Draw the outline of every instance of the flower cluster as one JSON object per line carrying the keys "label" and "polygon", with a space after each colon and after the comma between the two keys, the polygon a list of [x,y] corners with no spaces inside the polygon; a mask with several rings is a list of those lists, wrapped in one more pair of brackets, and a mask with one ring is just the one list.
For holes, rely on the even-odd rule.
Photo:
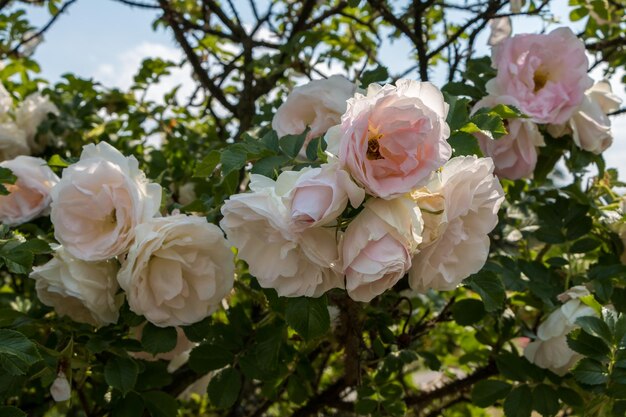
{"label": "flower cluster", "polygon": [[[216,310],[233,285],[234,270],[233,255],[219,228],[200,217],[181,215],[159,216],[162,190],[160,186],[147,180],[134,157],[126,157],[107,143],[85,146],[78,162],[67,167],[47,192],[45,202],[39,196],[37,187],[21,188],[22,197],[12,192],[7,198],[21,201],[40,200],[43,211],[50,203],[55,236],[61,246],[56,247],[53,259],[43,266],[35,267],[30,276],[35,279],[38,296],[44,304],[54,307],[59,315],[66,315],[76,321],[89,323],[97,326],[116,322],[125,295],[131,310],[158,326],[187,325],[201,320]],[[16,159],[17,168],[11,167],[19,176],[20,170],[30,168],[20,166],[20,160]],[[36,169],[47,172],[48,166],[40,165]],[[2,211],[7,204],[0,200]]]}
{"label": "flower cluster", "polygon": [[37,136],[38,126],[51,114],[58,115],[60,110],[46,97],[37,92],[29,95],[15,110],[12,97],[2,84],[0,84],[0,161],[9,160],[21,155],[39,154],[46,146],[49,138],[43,136]]}
{"label": "flower cluster", "polygon": [[511,105],[519,109],[527,118],[511,118],[506,121],[508,134],[497,140],[479,132],[475,134],[484,154],[493,158],[496,168],[495,173],[505,178],[516,179],[532,176],[537,160],[538,147],[544,146],[544,140],[537,125],[543,125],[554,138],[570,134],[577,147],[599,155],[613,143],[610,123],[607,114],[617,109],[621,100],[613,94],[607,81],[600,81],[594,85],[592,79],[587,75],[588,63],[584,45],[569,28],[558,28],[547,34],[523,34],[510,37],[502,36],[492,48],[492,63],[497,76],[487,83],[487,91],[489,95],[475,105],[474,110],[499,104]]}
{"label": "flower cluster", "polygon": [[[446,121],[448,106],[435,85],[400,79],[395,85],[370,85],[366,92],[351,93],[352,89],[343,89],[347,106],[337,125],[318,131],[320,125],[315,120],[332,120],[334,116],[325,114],[323,107],[316,107],[314,121],[308,115],[291,123],[303,128],[308,124],[316,124],[316,133],[325,134],[327,161],[320,166],[282,172],[275,181],[259,175],[251,175],[250,192],[232,196],[223,204],[221,225],[230,243],[238,249],[238,257],[247,262],[262,287],[275,289],[280,296],[318,296],[333,288],[345,288],[350,297],[358,301],[368,301],[392,287],[408,273],[411,288],[419,291],[452,289],[468,276],[478,271],[487,259],[489,244],[488,233],[496,226],[498,209],[504,198],[503,191],[493,172],[494,166],[490,158],[463,157],[451,158],[451,148],[447,141],[450,131]],[[334,78],[324,81],[316,81],[317,89],[302,88],[296,91],[297,100],[288,99],[275,116],[273,126],[279,126],[287,113],[295,117],[306,102],[321,103],[338,79]]]}

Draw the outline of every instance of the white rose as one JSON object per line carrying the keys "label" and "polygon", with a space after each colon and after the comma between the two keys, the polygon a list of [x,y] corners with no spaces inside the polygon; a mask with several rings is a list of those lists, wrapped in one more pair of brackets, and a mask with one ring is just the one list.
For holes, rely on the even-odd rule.
{"label": "white rose", "polygon": [[148,182],[134,157],[126,157],[110,145],[103,142],[97,145],[92,144],[84,146],[80,161],[63,170],[61,181],[52,190],[51,219],[55,229],[55,236],[71,254],[80,259],[92,261],[108,259],[126,252],[133,240],[135,226],[155,216],[158,212],[161,200],[161,185]]}
{"label": "white rose", "polygon": [[30,155],[30,150],[27,143],[25,132],[19,128],[16,124],[11,121],[6,121],[0,124],[0,161],[9,160],[21,155]]}
{"label": "white rose", "polygon": [[341,75],[334,75],[326,79],[311,81],[307,84],[294,88],[285,101],[277,110],[272,121],[272,127],[280,138],[286,135],[294,135],[303,133],[307,127],[311,128],[306,141],[323,135],[330,127],[338,124],[347,107],[347,100],[352,97],[356,90],[356,85]]}
{"label": "white rose", "polygon": [[585,93],[585,97],[581,106],[569,122],[570,127],[573,139],[577,146],[583,149],[596,154],[600,154],[612,144],[613,139],[613,135],[611,131],[611,123],[607,113],[617,109],[622,100],[613,94],[609,82],[603,81],[597,83]]}
{"label": "white rose", "polygon": [[422,239],[423,224],[420,210],[413,201],[407,198],[397,198],[392,200],[372,199],[366,203],[365,207],[349,225],[346,231],[342,245],[344,272],[346,276],[346,289],[350,297],[357,301],[368,302],[396,284],[411,267],[411,259]]}
{"label": "white rose", "polygon": [[612,92],[610,84],[606,81],[600,81],[587,90],[582,103],[577,111],[567,123],[562,125],[548,125],[548,132],[555,137],[559,137],[567,134],[571,134],[574,141],[577,146],[582,149],[596,154],[600,154],[612,144],[613,139],[613,135],[611,131],[611,123],[607,114],[618,109],[622,100]]}
{"label": "white rose", "polygon": [[335,221],[344,210],[350,200],[352,207],[358,207],[362,202],[366,193],[354,183],[347,172],[340,169],[338,164],[325,164],[318,168],[306,168],[298,172],[291,189],[284,198],[285,203],[290,211],[291,220],[298,231],[311,227],[327,225]]}
{"label": "white rose", "polygon": [[181,215],[149,219],[135,228],[135,241],[131,247],[118,275],[118,283],[125,290],[130,309],[137,314],[144,315],[149,322],[161,327],[188,325],[202,320],[218,309],[222,300],[232,290],[234,279],[234,257],[220,229],[202,217]]}
{"label": "white rose", "polygon": [[48,97],[43,96],[39,93],[33,93],[24,99],[24,100],[16,111],[16,124],[25,132],[26,136],[27,142],[32,152],[37,153],[41,152],[47,144],[44,138],[36,138],[38,127],[43,121],[47,119],[49,113],[59,116],[59,111],[55,104],[50,101]]}
{"label": "white rose", "polygon": [[343,278],[339,272],[340,266],[335,230],[327,227],[309,228],[298,234],[290,226],[290,213],[281,198],[289,191],[281,188],[291,174],[283,173],[277,182],[259,175],[252,175],[250,187],[252,192],[233,195],[224,204],[221,210],[224,217],[219,224],[226,233],[229,242],[238,249],[238,257],[247,262],[251,273],[258,279],[260,285],[265,288],[274,288],[280,296],[318,296],[332,288],[343,287]]}
{"label": "white rose", "polygon": [[437,230],[438,237],[422,247],[413,259],[413,265],[409,273],[409,282],[412,289],[423,292],[430,288],[437,290],[452,290],[464,279],[470,275],[479,271],[487,260],[490,245],[488,234],[497,224],[499,207],[504,199],[504,193],[498,179],[493,175],[494,165],[490,158],[471,157],[454,157],[443,167],[440,173],[435,174],[426,189],[433,193],[442,195],[445,202],[445,216],[438,217],[442,224],[427,226],[431,230]]}
{"label": "white rose", "polygon": [[57,375],[50,388],[50,393],[52,397],[55,402],[63,402],[69,400],[71,397],[71,387],[67,378],[67,377],[63,371],[59,371]]}
{"label": "white rose", "polygon": [[29,277],[36,280],[35,285],[38,297],[42,303],[53,308],[61,316],[67,316],[75,321],[100,326],[117,322],[119,309],[123,301],[123,296],[116,296],[118,288],[116,277],[118,266],[115,261],[87,262],[74,258],[62,247],[57,247],[53,258],[47,263],[41,266],[34,267]]}
{"label": "white rose", "polygon": [[564,375],[569,369],[581,356],[569,348],[566,338],[567,334],[578,327],[575,323],[579,317],[590,316],[598,316],[594,309],[581,302],[580,297],[590,294],[584,287],[578,286],[561,295],[560,299],[570,299],[559,308],[551,313],[548,317],[537,329],[537,339],[529,344],[524,350],[524,354],[528,360],[540,367],[549,369],[559,375]]}
{"label": "white rose", "polygon": [[50,191],[59,180],[56,174],[51,170],[44,159],[27,156],[19,156],[12,160],[0,162],[0,166],[11,170],[17,178],[15,184],[5,185],[10,193],[5,196],[0,196],[0,222],[12,226],[22,224],[48,213],[51,200]]}

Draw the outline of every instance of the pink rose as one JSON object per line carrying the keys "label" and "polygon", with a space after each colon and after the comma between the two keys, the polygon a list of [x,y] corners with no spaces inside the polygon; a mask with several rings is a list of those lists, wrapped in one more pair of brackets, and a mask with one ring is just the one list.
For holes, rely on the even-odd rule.
{"label": "pink rose", "polygon": [[51,201],[50,190],[59,180],[43,159],[27,156],[19,156],[12,160],[1,162],[0,166],[10,169],[17,178],[16,184],[6,185],[10,193],[5,196],[0,196],[0,221],[4,224],[13,226],[25,223],[49,212],[49,208]]}
{"label": "pink rose", "polygon": [[397,80],[396,86],[388,85],[382,86],[375,84],[370,85],[365,96],[357,93],[354,98],[348,100],[348,109],[342,118],[341,133],[338,155],[341,163],[351,174],[355,180],[365,188],[367,192],[375,196],[387,199],[406,193],[427,179],[431,173],[445,163],[451,157],[451,148],[447,141],[450,130],[445,121],[448,109],[441,93],[433,84],[408,80]]}
{"label": "pink rose", "polygon": [[591,79],[587,74],[588,63],[584,45],[569,28],[563,27],[554,30],[548,34],[522,34],[504,40],[492,48],[492,63],[498,75],[487,83],[487,91],[494,96],[506,95],[514,97],[519,103],[520,109],[538,123],[563,124],[571,117],[583,100],[584,92],[593,84]]}
{"label": "pink rose", "polygon": [[422,239],[423,224],[420,210],[412,200],[405,198],[399,198],[391,200],[372,199],[367,202],[362,212],[351,222],[346,231],[342,246],[343,258],[347,292],[353,300],[368,302],[396,284],[411,267],[411,259]]}
{"label": "pink rose", "polygon": [[[537,161],[537,146],[544,146],[543,137],[536,124],[527,119],[517,118],[504,120],[509,134],[495,140],[480,132],[474,134],[478,140],[479,145],[484,155],[492,158],[495,166],[495,175],[513,180],[532,177]],[[509,104],[519,107],[515,100],[505,96],[495,97],[491,96],[479,101],[473,109],[477,110],[483,107],[492,107],[498,104]]]}
{"label": "pink rose", "polygon": [[291,219],[296,229],[301,230],[311,227],[327,225],[335,221],[340,214],[344,211],[349,201],[354,208],[359,207],[365,196],[365,192],[354,183],[347,172],[340,169],[337,164],[324,164],[320,168],[306,169],[296,181],[287,197],[287,203],[291,213]]}
{"label": "pink rose", "polygon": [[311,130],[308,135],[308,139],[322,136],[330,127],[339,123],[341,116],[346,110],[346,101],[355,93],[356,85],[341,75],[333,75],[327,79],[315,80],[311,81],[307,84],[294,88],[285,101],[278,109],[272,121],[272,127],[280,138],[286,135],[294,135],[303,133],[308,126]]}

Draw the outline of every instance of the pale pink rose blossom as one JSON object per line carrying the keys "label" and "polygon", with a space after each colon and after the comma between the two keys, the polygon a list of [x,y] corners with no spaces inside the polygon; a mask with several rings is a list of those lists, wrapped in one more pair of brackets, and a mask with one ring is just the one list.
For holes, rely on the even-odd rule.
{"label": "pale pink rose blossom", "polygon": [[321,136],[332,126],[338,124],[347,106],[346,101],[351,98],[356,90],[356,85],[341,75],[334,75],[326,79],[314,80],[304,85],[295,87],[281,106],[277,110],[272,121],[272,127],[277,133],[278,137],[301,134],[309,127],[310,131],[307,136],[308,140]]}
{"label": "pale pink rose blossom", "polygon": [[138,165],[138,161],[133,157],[126,157],[108,143],[102,142],[97,145],[90,144],[85,146],[78,162],[64,169],[61,180],[52,190],[51,218],[55,231],[55,236],[73,256],[88,261],[103,260],[125,253],[133,242],[135,226],[144,222],[158,214],[162,191],[160,185],[148,181]]}
{"label": "pale pink rose blossom", "polygon": [[341,267],[337,239],[342,237],[331,227],[311,227],[298,232],[292,227],[291,214],[284,202],[284,198],[297,178],[297,173],[286,171],[275,181],[259,175],[252,175],[250,186],[252,192],[233,195],[223,205],[221,211],[224,217],[219,224],[225,232],[230,243],[238,249],[238,257],[247,262],[251,273],[256,277],[263,288],[274,288],[280,296],[294,297],[303,296],[317,297],[332,288],[343,287],[343,278],[340,272]]}
{"label": "pale pink rose blossom", "polygon": [[582,149],[599,155],[613,143],[613,135],[611,131],[611,122],[607,114],[618,109],[621,102],[620,98],[612,93],[611,87],[609,83],[604,80],[595,84],[591,89],[587,90],[583,102],[577,111],[565,125],[558,126],[550,126],[548,131],[556,137],[566,134],[571,134],[574,141],[577,146]]}
{"label": "pale pink rose blossom", "polygon": [[[531,178],[537,162],[538,153],[536,148],[545,145],[543,137],[535,123],[528,119],[521,118],[505,119],[505,123],[508,133],[496,140],[481,132],[474,133],[475,136],[484,155],[492,158],[495,165],[495,174],[501,177],[513,180],[524,178]],[[484,107],[493,107],[499,104],[506,104],[518,107],[517,102],[512,98],[505,96],[496,97],[490,96],[478,102],[475,106],[474,111]]]}
{"label": "pale pink rose blossom", "polygon": [[341,133],[338,156],[343,167],[348,170],[357,183],[363,186],[369,194],[387,199],[406,193],[427,180],[431,172],[443,165],[451,157],[451,148],[447,141],[450,131],[446,121],[449,106],[444,102],[442,93],[431,83],[403,79],[397,81],[395,86],[374,84],[370,85],[366,95],[357,94],[348,101],[348,109],[342,118]]}
{"label": "pale pink rose blossom", "polygon": [[443,167],[440,173],[436,173],[422,192],[428,191],[443,196],[445,203],[444,216],[433,216],[432,220],[442,222],[437,225],[426,225],[430,230],[438,230],[436,238],[421,246],[412,261],[413,265],[409,273],[409,284],[415,291],[424,292],[431,288],[437,290],[452,290],[464,279],[481,269],[488,257],[490,243],[488,233],[498,224],[498,210],[504,198],[504,193],[498,179],[493,176],[494,165],[491,159],[471,157],[454,157]]}
{"label": "pale pink rose blossom", "polygon": [[338,164],[323,164],[320,168],[302,169],[290,192],[284,197],[285,203],[290,210],[291,220],[297,230],[302,230],[307,228],[327,225],[335,221],[340,214],[345,210],[349,200],[352,207],[356,208],[363,202],[365,195],[364,190],[358,187],[352,180],[347,172],[339,168]]}
{"label": "pale pink rose blossom", "polygon": [[190,325],[206,318],[220,307],[222,301],[233,288],[234,278],[234,256],[221,230],[215,225],[207,222],[206,218],[181,214],[147,220],[135,228],[135,238],[118,274],[118,282],[126,294],[129,306],[132,311],[143,316],[154,325],[161,327]]}
{"label": "pale pink rose blossom", "polygon": [[349,225],[342,243],[344,270],[346,277],[346,289],[350,297],[357,301],[368,302],[392,287],[404,276],[411,266],[411,259],[422,239],[423,224],[420,210],[411,199],[402,197],[391,200],[375,199],[368,200],[365,207]]}
{"label": "pale pink rose blossom", "polygon": [[97,262],[87,262],[72,257],[62,246],[54,246],[54,257],[44,265],[34,267],[29,277],[35,280],[35,285],[37,296],[42,303],[53,308],[59,316],[67,316],[77,322],[101,326],[118,322],[120,308],[124,298],[123,294],[118,294],[119,287],[116,278],[119,267],[118,263],[113,260]]}
{"label": "pale pink rose blossom", "polygon": [[583,101],[584,93],[592,84],[592,80],[587,74],[588,63],[584,45],[569,28],[563,27],[546,34],[522,34],[511,37],[494,46],[492,50],[492,62],[497,71],[496,77],[487,83],[487,90],[490,95],[499,96],[503,95],[515,97],[521,110],[537,123],[563,124],[570,118]]}
{"label": "pale pink rose blossom", "polygon": [[50,190],[60,180],[48,166],[44,159],[27,156],[19,156],[12,160],[1,162],[0,166],[10,169],[17,178],[15,184],[8,184],[4,186],[10,191],[8,195],[0,196],[0,222],[7,225],[13,226],[28,222],[40,216],[48,214],[51,201]]}

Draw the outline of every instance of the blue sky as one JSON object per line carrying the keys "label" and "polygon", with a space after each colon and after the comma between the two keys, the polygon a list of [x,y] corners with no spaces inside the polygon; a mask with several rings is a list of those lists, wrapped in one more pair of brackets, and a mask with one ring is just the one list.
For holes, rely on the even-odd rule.
{"label": "blue sky", "polygon": [[[160,28],[155,31],[151,27],[156,15],[155,11],[129,7],[111,0],[82,0],[75,2],[46,34],[44,41],[36,50],[34,57],[41,65],[43,77],[54,83],[63,73],[70,72],[85,77],[92,77],[106,85],[127,88],[132,81],[132,77],[143,59],[150,56],[157,56],[175,61],[182,59],[182,55],[171,34]],[[604,153],[608,165],[619,168],[622,180],[626,180],[626,114],[613,120],[614,145]],[[401,41],[387,45],[381,50],[380,59],[393,70],[400,70],[410,65],[410,45]],[[182,84],[181,94],[190,93],[193,88],[189,67],[186,65],[175,70],[172,76],[149,94],[155,99],[175,85]],[[544,28],[540,19],[514,18],[513,23],[514,33],[539,31]],[[567,18],[569,11],[566,0],[556,0],[552,8],[555,18],[572,27]],[[45,24],[49,16],[46,10],[38,7],[28,7],[28,16],[32,23],[38,26]],[[479,54],[488,54],[489,50],[486,44],[488,34],[484,32],[477,41]],[[626,100],[626,94],[616,78],[613,83],[614,91]],[[247,13],[244,6],[242,16],[245,22]],[[597,79],[602,75],[595,72],[591,75]],[[435,75],[434,83],[442,82]]]}

